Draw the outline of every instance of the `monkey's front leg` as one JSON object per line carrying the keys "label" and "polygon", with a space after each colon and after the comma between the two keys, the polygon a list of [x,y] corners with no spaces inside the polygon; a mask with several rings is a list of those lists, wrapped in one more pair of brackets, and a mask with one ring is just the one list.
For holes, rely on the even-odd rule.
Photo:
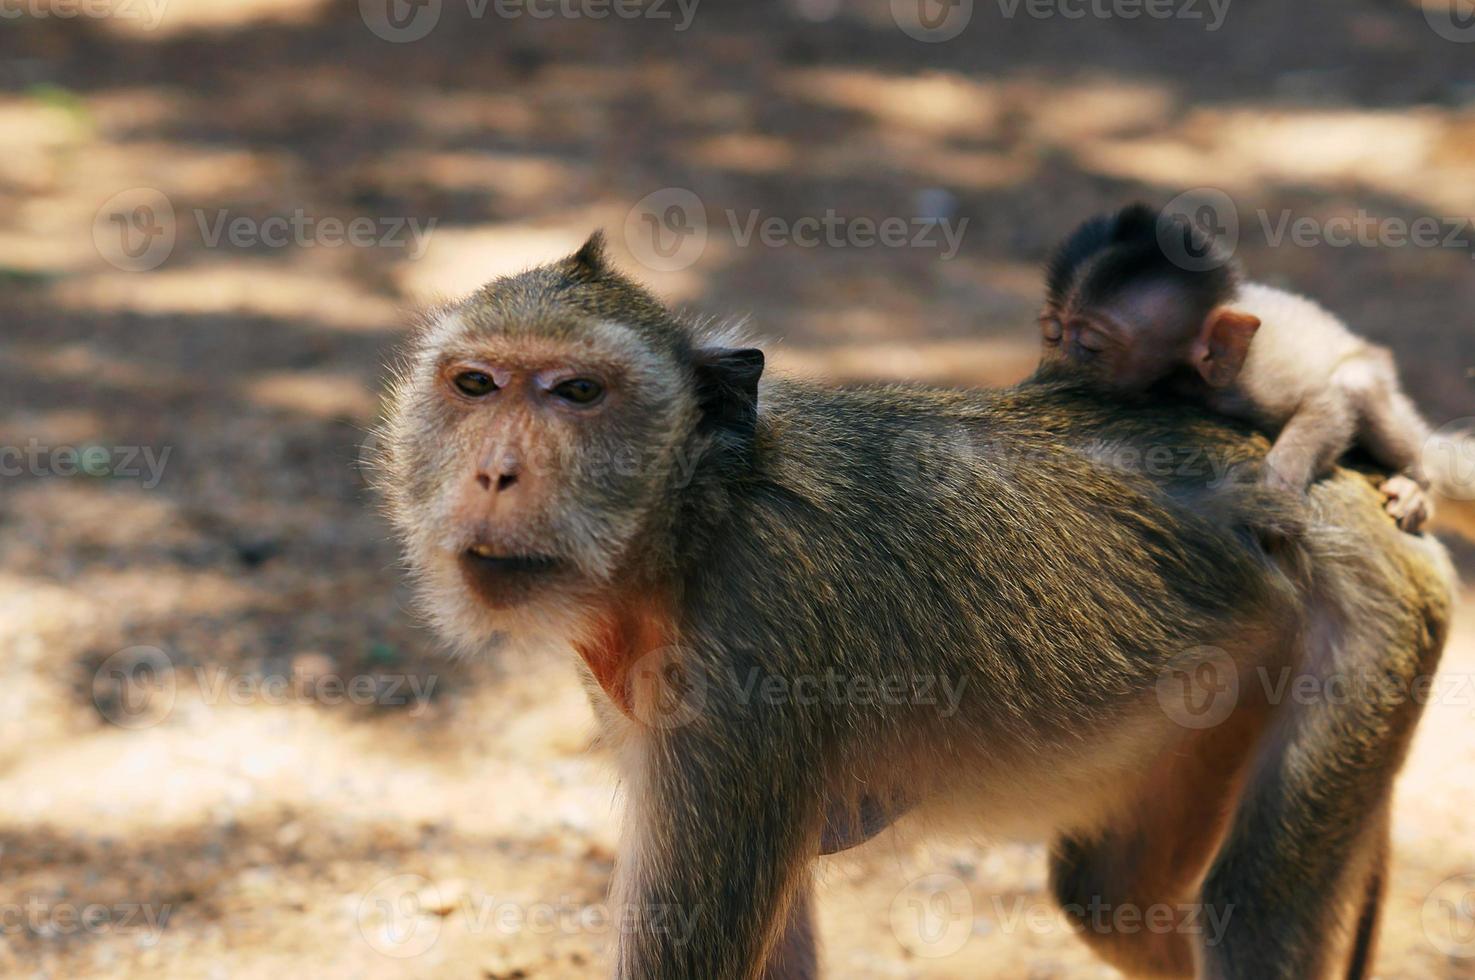
{"label": "monkey's front leg", "polygon": [[1264,482],[1291,492],[1304,493],[1314,480],[1328,471],[1352,443],[1356,432],[1356,417],[1349,397],[1338,388],[1332,387],[1307,398],[1282,428],[1265,460]]}
{"label": "monkey's front leg", "polygon": [[815,975],[815,947],[807,904],[808,866],[817,851],[820,812],[811,789],[811,764],[797,743],[785,743],[766,719],[743,717],[722,718],[720,709],[675,730],[645,732],[637,755],[639,772],[627,773],[631,796],[616,888],[621,933],[617,975],[622,980],[756,980],[760,977],[807,980]]}

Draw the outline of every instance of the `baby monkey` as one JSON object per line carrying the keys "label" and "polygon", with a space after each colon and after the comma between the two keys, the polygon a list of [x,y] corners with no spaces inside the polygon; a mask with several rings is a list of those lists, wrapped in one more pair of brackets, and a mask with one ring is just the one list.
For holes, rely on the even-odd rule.
{"label": "baby monkey", "polygon": [[[1391,352],[1355,336],[1338,318],[1308,299],[1266,286],[1241,282],[1238,270],[1199,229],[1138,204],[1086,221],[1059,245],[1047,268],[1047,300],[1041,319],[1043,346],[1042,367],[1084,372],[1115,391],[1139,395],[1157,387],[1200,400],[1216,412],[1247,421],[1277,435],[1266,459],[1265,480],[1302,493],[1355,443],[1397,474],[1382,485],[1390,513],[1404,531],[1417,532],[1433,514],[1420,455],[1431,430],[1400,386]],[[1180,247],[1207,269],[1187,269],[1166,253]]]}

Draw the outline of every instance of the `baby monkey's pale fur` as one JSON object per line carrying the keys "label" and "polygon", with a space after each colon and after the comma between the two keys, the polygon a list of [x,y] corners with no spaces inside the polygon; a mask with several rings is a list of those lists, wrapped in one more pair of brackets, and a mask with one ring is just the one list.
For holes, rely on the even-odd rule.
{"label": "baby monkey's pale fur", "polygon": [[1420,457],[1432,431],[1400,386],[1392,353],[1353,334],[1342,321],[1312,300],[1269,286],[1252,283],[1241,287],[1234,308],[1261,321],[1238,379],[1228,388],[1211,390],[1207,402],[1216,410],[1279,431],[1267,460],[1268,471],[1292,488],[1303,489],[1315,478],[1324,475],[1354,443],[1397,474],[1381,488],[1390,496],[1389,511],[1406,530],[1417,531],[1432,515],[1432,504],[1426,493],[1430,485]]}
{"label": "baby monkey's pale fur", "polygon": [[[1237,266],[1197,229],[1137,204],[1083,223],[1060,244],[1050,262],[1042,323],[1044,369],[1087,376],[1121,394],[1144,396],[1164,390],[1198,400],[1221,414],[1245,420],[1276,436],[1263,473],[1267,483],[1302,493],[1355,445],[1395,474],[1382,485],[1389,511],[1405,531],[1417,532],[1433,515],[1431,484],[1459,511],[1468,511],[1475,492],[1459,469],[1475,460],[1475,444],[1466,437],[1436,437],[1401,387],[1392,353],[1355,335],[1339,318],[1309,299],[1266,285],[1240,282]],[[1458,521],[1451,528],[1469,533]]]}

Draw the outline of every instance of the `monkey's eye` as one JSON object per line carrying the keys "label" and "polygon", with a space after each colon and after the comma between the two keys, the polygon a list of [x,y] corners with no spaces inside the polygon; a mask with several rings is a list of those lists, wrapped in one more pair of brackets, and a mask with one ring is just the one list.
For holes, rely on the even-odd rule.
{"label": "monkey's eye", "polygon": [[1097,331],[1090,329],[1081,329],[1077,342],[1081,348],[1093,354],[1100,353],[1106,349],[1108,343],[1105,337]]}
{"label": "monkey's eye", "polygon": [[1063,327],[1059,320],[1053,317],[1043,317],[1040,322],[1043,338],[1047,343],[1056,344],[1062,340],[1064,332]]}
{"label": "monkey's eye", "polygon": [[496,390],[497,386],[493,378],[485,372],[474,370],[468,370],[456,374],[452,379],[453,385],[463,394],[469,397],[482,397]]}
{"label": "monkey's eye", "polygon": [[574,378],[562,382],[552,389],[552,393],[562,399],[576,405],[591,405],[598,401],[604,393],[604,388],[600,383],[592,379],[584,378]]}

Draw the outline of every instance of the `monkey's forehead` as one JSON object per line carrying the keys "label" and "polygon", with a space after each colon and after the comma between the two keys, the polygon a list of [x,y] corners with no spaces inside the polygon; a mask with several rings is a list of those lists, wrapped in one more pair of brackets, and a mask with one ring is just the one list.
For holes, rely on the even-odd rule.
{"label": "monkey's forehead", "polygon": [[529,341],[608,342],[620,335],[628,335],[654,351],[675,352],[684,349],[689,342],[686,326],[644,289],[618,275],[572,276],[565,273],[563,266],[556,264],[492,281],[476,293],[442,311],[427,338],[441,341],[457,338],[508,338]]}

